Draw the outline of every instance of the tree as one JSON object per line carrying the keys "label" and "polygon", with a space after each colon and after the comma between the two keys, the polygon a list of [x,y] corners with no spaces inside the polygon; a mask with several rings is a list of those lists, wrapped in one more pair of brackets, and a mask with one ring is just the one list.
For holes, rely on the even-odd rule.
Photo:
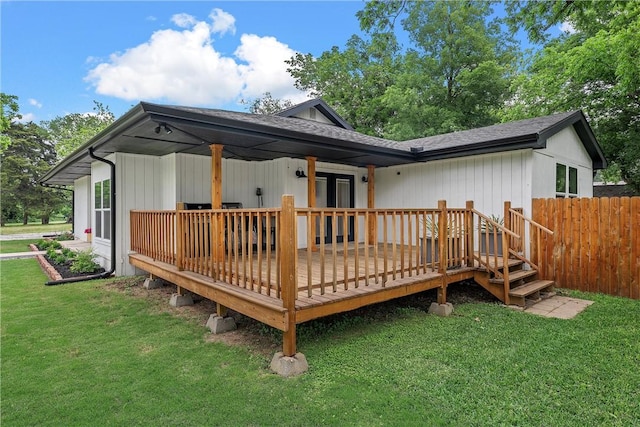
{"label": "tree", "polygon": [[[298,55],[290,63],[290,71],[300,88],[315,91],[333,105],[337,104],[339,113],[343,115],[342,105],[347,112],[345,117],[358,131],[395,139],[408,139],[492,124],[498,121],[497,113],[502,102],[506,99],[518,52],[513,42],[501,29],[496,21],[488,22],[492,11],[489,3],[481,1],[424,1],[420,2],[400,1],[368,1],[362,11],[358,12],[361,28],[370,36],[368,41],[354,35],[343,52],[335,48],[315,59],[308,55]],[[410,40],[410,46],[403,50],[396,36],[398,21]]]}
{"label": "tree", "polygon": [[42,175],[53,165],[56,159],[56,154],[52,142],[47,139],[45,130],[34,123],[30,122],[25,124],[19,123],[12,123],[6,131],[6,135],[10,140],[10,144],[0,155],[2,166],[0,174],[0,181],[2,189],[2,226],[11,215],[21,214],[23,224],[27,223],[30,216],[37,215],[41,218],[43,224],[48,223],[50,215],[66,202],[67,197],[58,190],[40,186],[37,180]]}
{"label": "tree", "polygon": [[[506,120],[517,119],[581,108],[588,117],[607,158],[631,186],[640,192],[640,61],[637,56],[640,51],[640,3],[623,1],[597,2],[556,0],[540,2],[525,1],[510,3],[508,10],[510,14],[509,22],[512,28],[524,27],[532,40],[547,41],[545,47],[533,58],[527,71],[515,83],[513,88],[514,98],[502,117]],[[551,40],[546,32],[550,27],[562,23],[570,23],[575,31]]]}
{"label": "tree", "polygon": [[74,113],[63,116],[59,116],[50,121],[42,122],[42,126],[47,130],[49,137],[55,145],[59,158],[63,158],[70,154],[79,147],[104,129],[114,121],[115,117],[108,107],[94,100],[94,113]]}
{"label": "tree", "polygon": [[240,103],[248,106],[248,111],[252,114],[258,114],[269,115],[277,113],[293,106],[293,102],[287,99],[282,100],[273,98],[270,92],[265,92],[262,98],[257,98],[253,100],[241,100]]}
{"label": "tree", "polygon": [[384,127],[390,112],[382,102],[386,89],[393,84],[399,69],[399,47],[393,32],[372,33],[369,41],[354,35],[348,40],[344,51],[335,46],[331,50],[323,52],[319,58],[315,58],[310,54],[297,54],[287,62],[289,66],[288,71],[296,79],[296,88],[310,91],[312,96],[321,97],[326,101],[349,123],[357,130],[368,135],[380,136],[384,135]]}
{"label": "tree", "polygon": [[6,149],[11,141],[5,133],[9,128],[13,120],[23,118],[18,112],[19,110],[18,101],[18,97],[14,95],[9,95],[4,93],[0,93],[0,101],[2,105],[2,109],[0,119],[0,153]]}

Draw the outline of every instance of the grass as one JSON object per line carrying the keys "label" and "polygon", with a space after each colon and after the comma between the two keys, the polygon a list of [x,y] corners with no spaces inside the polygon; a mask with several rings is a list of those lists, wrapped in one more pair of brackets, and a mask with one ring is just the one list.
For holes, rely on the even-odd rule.
{"label": "grass", "polygon": [[33,233],[52,234],[71,230],[72,224],[64,222],[52,222],[52,223],[45,225],[38,223],[31,223],[26,225],[18,224],[7,224],[0,228],[0,235],[24,234],[29,233]]}
{"label": "grass", "polygon": [[25,240],[6,240],[0,241],[0,253],[30,252],[29,244],[33,243],[34,245],[39,239],[27,239]]}
{"label": "grass", "polygon": [[104,280],[53,287],[43,287],[45,279],[34,260],[13,260],[0,263],[2,318],[2,425],[54,425],[124,425],[270,425],[403,426],[444,425],[487,426],[504,425],[621,426],[636,425],[640,418],[640,302],[600,295],[572,293],[596,302],[574,320],[546,319],[486,303],[457,304],[453,317],[443,318],[430,315],[417,306],[383,305],[374,310],[353,312],[302,325],[299,331],[299,346],[311,364],[309,372],[297,378],[285,379],[268,372],[269,357],[247,348],[209,341],[203,322],[177,316],[175,308],[161,310],[147,299],[108,289]]}

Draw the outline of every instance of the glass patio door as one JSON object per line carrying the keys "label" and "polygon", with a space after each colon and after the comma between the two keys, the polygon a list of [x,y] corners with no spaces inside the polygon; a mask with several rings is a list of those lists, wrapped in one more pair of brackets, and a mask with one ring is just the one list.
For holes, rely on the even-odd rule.
{"label": "glass patio door", "polygon": [[[320,172],[316,174],[316,206],[319,208],[325,207],[334,208],[354,208],[354,177],[349,175],[344,175],[325,173]],[[348,221],[348,226],[346,231],[342,218],[337,221],[336,230],[337,242],[343,242],[346,236],[349,242],[353,240],[354,220],[352,216]],[[324,237],[325,243],[330,243],[332,238],[333,228],[332,218],[328,217],[325,220],[325,231],[324,236],[321,236],[320,223],[316,220],[316,243],[320,243],[320,238]]]}

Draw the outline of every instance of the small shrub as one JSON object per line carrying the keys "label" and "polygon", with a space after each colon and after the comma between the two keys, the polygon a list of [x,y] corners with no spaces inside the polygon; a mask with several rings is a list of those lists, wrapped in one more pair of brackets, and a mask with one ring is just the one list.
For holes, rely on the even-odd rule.
{"label": "small shrub", "polygon": [[45,239],[40,239],[36,244],[37,248],[41,250],[47,251],[50,249],[58,249],[62,248],[62,246],[59,242],[55,240]]}
{"label": "small shrub", "polygon": [[61,253],[67,260],[71,260],[77,257],[77,253],[72,250],[68,248],[63,248],[62,250],[61,248]]}
{"label": "small shrub", "polygon": [[101,268],[95,261],[95,256],[92,251],[82,251],[76,253],[75,259],[73,260],[71,265],[70,270],[75,273],[92,273],[97,271]]}

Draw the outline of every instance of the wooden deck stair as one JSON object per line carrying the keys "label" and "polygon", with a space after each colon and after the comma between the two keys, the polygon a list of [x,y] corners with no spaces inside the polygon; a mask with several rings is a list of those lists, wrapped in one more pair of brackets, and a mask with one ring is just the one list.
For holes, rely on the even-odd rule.
{"label": "wooden deck stair", "polygon": [[[474,273],[474,280],[504,303],[522,307],[526,307],[536,303],[542,300],[544,296],[549,296],[553,295],[554,281],[538,279],[538,271],[533,269],[525,269],[525,263],[516,259],[509,259],[507,265],[509,269],[508,280],[508,295],[505,295],[504,277],[496,277],[490,269],[480,268]],[[499,272],[503,273],[505,266],[500,256],[496,266]]]}

